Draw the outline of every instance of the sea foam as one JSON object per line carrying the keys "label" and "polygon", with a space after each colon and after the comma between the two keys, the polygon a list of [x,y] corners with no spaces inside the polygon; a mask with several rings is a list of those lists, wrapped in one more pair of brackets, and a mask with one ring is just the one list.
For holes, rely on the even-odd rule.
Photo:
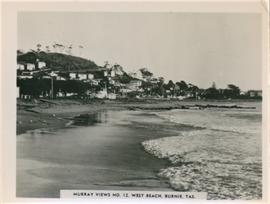
{"label": "sea foam", "polygon": [[[205,129],[201,130],[187,131],[180,131],[178,135],[171,137],[167,137],[146,141],[142,143],[145,150],[159,158],[163,158],[167,159],[172,163],[171,167],[160,170],[159,176],[167,178],[172,188],[181,191],[195,191],[208,192],[208,199],[260,199],[262,195],[262,186],[261,182],[262,178],[261,143],[260,115],[256,112],[236,111],[204,110],[204,112],[199,110],[175,110],[163,112],[156,113],[161,117],[175,123],[204,127]],[[249,115],[248,119],[244,116]]]}

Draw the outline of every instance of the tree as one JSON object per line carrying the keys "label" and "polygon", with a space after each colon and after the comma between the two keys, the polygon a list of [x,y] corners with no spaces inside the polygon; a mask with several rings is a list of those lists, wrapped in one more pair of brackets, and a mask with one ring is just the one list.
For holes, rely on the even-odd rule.
{"label": "tree", "polygon": [[224,90],[224,93],[223,93],[226,98],[238,98],[240,94],[240,88],[232,84],[228,84],[227,87],[228,88]]}
{"label": "tree", "polygon": [[184,96],[186,91],[187,91],[188,87],[188,86],[185,81],[179,81],[181,82],[176,82],[176,84],[179,88],[179,90],[177,90],[177,95],[179,95]]}
{"label": "tree", "polygon": [[57,47],[55,42],[52,46],[54,50],[54,52],[57,52]]}
{"label": "tree", "polygon": [[35,45],[37,46],[37,52],[40,52],[41,50],[42,45],[40,44]]}
{"label": "tree", "polygon": [[153,74],[154,73],[150,72],[147,68],[142,68],[138,70],[142,73],[142,77],[145,79],[150,80],[152,78]]}
{"label": "tree", "polygon": [[215,89],[216,89],[216,83],[214,81],[212,84],[212,88]]}
{"label": "tree", "polygon": [[81,45],[78,46],[79,50],[79,56],[83,55],[82,54],[82,51],[84,47]]}
{"label": "tree", "polygon": [[109,68],[110,64],[109,65],[109,61],[104,61],[104,68]]}
{"label": "tree", "polygon": [[222,96],[218,90],[212,87],[211,87],[207,89],[206,89],[202,95],[204,97],[207,99],[218,99],[222,98]]}
{"label": "tree", "polygon": [[49,53],[50,51],[50,47],[48,46],[44,47],[46,48],[46,52]]}
{"label": "tree", "polygon": [[18,50],[17,51],[17,55],[21,55],[24,54],[24,51],[20,49]]}
{"label": "tree", "polygon": [[132,79],[132,77],[128,75],[128,74],[124,72],[123,75],[119,76],[118,75],[120,83],[126,84],[130,82]]}
{"label": "tree", "polygon": [[58,46],[61,54],[62,52],[63,54],[63,52],[65,48],[65,46],[61,44],[58,44]]}
{"label": "tree", "polygon": [[68,48],[68,54],[71,55],[72,55],[72,48],[73,50],[72,43]]}

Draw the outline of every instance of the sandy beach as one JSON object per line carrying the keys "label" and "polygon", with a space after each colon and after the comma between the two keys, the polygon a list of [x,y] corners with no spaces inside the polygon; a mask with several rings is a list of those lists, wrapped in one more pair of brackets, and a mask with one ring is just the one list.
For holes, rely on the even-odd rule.
{"label": "sandy beach", "polygon": [[[71,126],[67,128],[44,132],[39,129],[18,136],[17,141],[17,196],[22,197],[59,197],[59,191],[62,189],[90,189],[131,190],[172,191],[166,179],[162,179],[157,176],[160,169],[165,168],[169,162],[165,160],[161,160],[146,152],[141,145],[142,141],[160,138],[166,136],[174,135],[180,127],[174,127],[167,123],[160,127],[162,120],[153,115],[149,114],[146,121],[140,120],[146,115],[139,111],[119,111],[111,110],[109,111],[102,111],[97,114],[93,114],[93,117],[98,118],[97,122],[88,126]],[[164,128],[167,124],[168,128]]]}
{"label": "sandy beach", "polygon": [[[17,197],[51,197],[58,198],[60,189],[125,190],[171,191],[209,191],[210,199],[235,198],[240,197],[247,200],[255,196],[249,192],[256,192],[256,199],[261,196],[260,180],[261,176],[260,149],[260,123],[261,117],[260,106],[255,107],[256,103],[236,102],[237,106],[231,102],[213,102],[203,101],[199,103],[195,101],[158,101],[152,100],[138,101],[97,101],[85,102],[77,100],[48,100],[29,103],[18,102],[17,120]],[[232,178],[238,182],[217,186],[217,181],[222,183],[224,179]],[[253,176],[249,180],[245,180],[241,175]],[[213,149],[212,144],[219,145],[220,149]],[[230,173],[235,169],[242,175]],[[247,185],[251,185],[248,192],[244,189]],[[233,144],[243,144],[241,149]],[[236,167],[237,160],[242,161]],[[226,150],[231,148],[230,153]],[[250,147],[247,151],[246,146]]]}
{"label": "sandy beach", "polygon": [[[197,101],[181,101],[159,100],[139,100],[121,101],[99,100],[94,100],[90,102],[87,102],[79,100],[46,100],[42,101],[40,100],[35,102],[29,102],[18,101],[17,106],[17,135],[24,133],[29,130],[44,128],[57,129],[65,127],[72,117],[85,113],[95,113],[102,110],[164,110],[181,109],[190,106],[194,106],[196,109]],[[222,103],[223,105],[234,106],[236,103],[241,105],[243,101],[236,101],[230,102],[232,101],[223,101]],[[220,101],[200,101],[199,104],[208,105],[209,103],[216,104],[220,103]]]}

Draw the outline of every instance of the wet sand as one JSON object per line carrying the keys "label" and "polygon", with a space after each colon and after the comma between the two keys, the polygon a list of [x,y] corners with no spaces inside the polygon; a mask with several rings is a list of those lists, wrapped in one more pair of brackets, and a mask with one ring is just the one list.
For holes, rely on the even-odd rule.
{"label": "wet sand", "polygon": [[[146,153],[141,145],[142,142],[159,138],[178,135],[180,131],[186,131],[200,129],[199,127],[185,125],[169,122],[158,117],[149,110],[137,110],[127,111],[131,107],[140,107],[168,108],[185,105],[189,102],[152,101],[148,102],[147,101],[137,102],[99,101],[89,104],[64,100],[53,105],[45,106],[41,103],[30,109],[22,108],[18,108],[17,114],[17,197],[51,197],[58,198],[60,189],[94,189],[125,190],[172,191],[167,178],[162,178],[157,176],[161,169],[164,169],[171,165],[164,159],[159,159],[150,154]],[[85,123],[78,123],[74,126],[65,127],[74,116],[86,113],[93,115],[93,118]]]}
{"label": "wet sand", "polygon": [[107,111],[96,114],[96,123],[66,128],[51,132],[36,130],[28,132],[17,137],[17,197],[59,197],[59,193],[60,189],[94,189],[127,190],[172,191],[167,181],[156,176],[160,169],[167,167],[168,163],[166,160],[161,160],[145,152],[141,144],[142,141],[173,135],[176,129],[169,126],[165,128],[164,121],[151,114],[148,115],[137,111]]}

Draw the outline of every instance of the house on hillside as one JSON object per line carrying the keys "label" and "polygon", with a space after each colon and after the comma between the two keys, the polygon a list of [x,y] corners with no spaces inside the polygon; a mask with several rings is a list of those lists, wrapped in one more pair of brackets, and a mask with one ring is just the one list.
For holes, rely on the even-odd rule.
{"label": "house on hillside", "polygon": [[38,61],[37,64],[37,68],[40,69],[45,68],[46,67],[46,63],[41,61]]}
{"label": "house on hillside", "polygon": [[26,70],[26,64],[24,63],[18,63],[17,66],[17,70],[21,70],[22,71]]}
{"label": "house on hillside", "polygon": [[26,70],[31,71],[35,70],[35,64],[30,63],[26,63]]}
{"label": "house on hillside", "polygon": [[111,67],[110,71],[110,75],[111,77],[115,77],[116,75],[121,76],[124,74],[124,70],[123,69],[120,65],[116,64],[115,65]]}
{"label": "house on hillside", "polygon": [[133,78],[139,79],[140,80],[144,80],[142,72],[140,70],[136,70],[138,71],[130,73],[128,74]]}
{"label": "house on hillside", "polygon": [[72,80],[77,79],[77,72],[70,72],[69,74],[69,78]]}
{"label": "house on hillside", "polygon": [[94,75],[90,73],[78,73],[78,78],[79,80],[83,80],[94,79]]}
{"label": "house on hillside", "polygon": [[140,80],[131,80],[127,85],[126,83],[126,88],[131,90],[132,91],[137,91],[141,88],[142,84],[142,81]]}
{"label": "house on hillside", "polygon": [[77,72],[72,71],[74,72],[69,72],[69,78],[72,80],[90,80],[94,79],[94,74],[84,71],[75,71]]}
{"label": "house on hillside", "polygon": [[19,62],[21,63],[17,63],[17,70],[26,71],[34,71],[36,68],[35,64],[31,63],[27,63]]}

